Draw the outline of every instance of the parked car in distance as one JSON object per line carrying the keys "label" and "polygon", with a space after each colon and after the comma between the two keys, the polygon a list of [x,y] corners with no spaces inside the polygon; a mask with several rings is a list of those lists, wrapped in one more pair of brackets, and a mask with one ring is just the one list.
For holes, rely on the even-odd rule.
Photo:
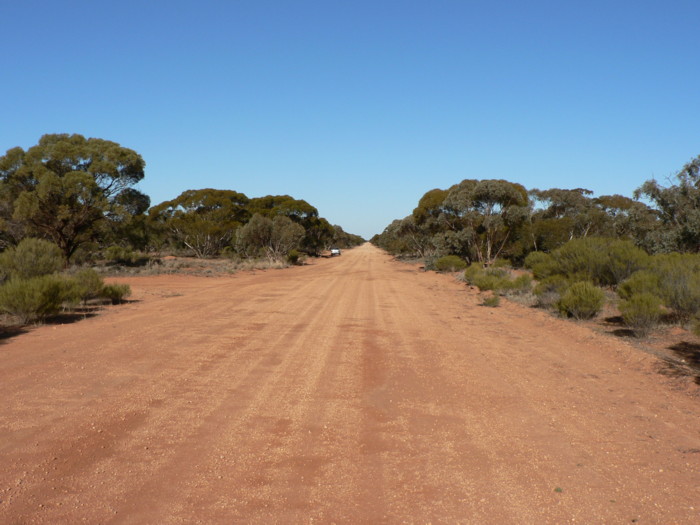
{"label": "parked car in distance", "polygon": [[341,250],[337,248],[332,248],[331,251],[331,256],[340,256],[341,254]]}

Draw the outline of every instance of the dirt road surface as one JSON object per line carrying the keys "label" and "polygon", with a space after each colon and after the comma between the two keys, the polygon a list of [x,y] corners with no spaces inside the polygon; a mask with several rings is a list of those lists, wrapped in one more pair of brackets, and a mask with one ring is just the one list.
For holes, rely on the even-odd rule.
{"label": "dirt road surface", "polygon": [[130,277],[135,301],[73,324],[41,326],[0,343],[0,523],[535,523],[700,523],[700,400],[657,373],[655,360],[621,340],[510,302],[498,308],[482,307],[476,293],[450,276],[421,272],[417,267],[398,263],[368,244],[337,257],[286,270],[208,278],[180,276]]}

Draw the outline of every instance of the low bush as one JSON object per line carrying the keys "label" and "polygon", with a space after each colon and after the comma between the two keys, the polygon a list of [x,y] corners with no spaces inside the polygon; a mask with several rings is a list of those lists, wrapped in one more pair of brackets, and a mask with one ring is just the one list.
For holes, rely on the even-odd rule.
{"label": "low bush", "polygon": [[486,295],[481,302],[481,306],[487,306],[490,308],[495,308],[501,304],[501,297],[496,294],[491,295]]}
{"label": "low bush", "polygon": [[630,298],[620,302],[619,307],[621,313],[625,324],[631,328],[638,337],[644,337],[657,325],[662,314],[661,305],[661,299],[657,296],[647,292],[633,294]]}
{"label": "low bush", "polygon": [[535,278],[539,280],[544,279],[554,274],[556,270],[556,263],[551,255],[545,252],[535,251],[537,252],[532,252],[525,257],[524,262],[524,266],[532,271]]}
{"label": "low bush", "polygon": [[139,252],[118,245],[114,245],[107,248],[104,252],[104,256],[107,261],[114,264],[119,264],[128,266],[137,265],[144,265],[149,261],[149,257]]}
{"label": "low bush", "polygon": [[511,261],[505,258],[497,258],[493,263],[491,267],[494,268],[511,268],[512,266]]}
{"label": "low bush", "polygon": [[620,298],[625,299],[629,299],[633,296],[639,294],[651,294],[661,298],[660,278],[658,274],[648,270],[639,270],[618,285],[617,292]]}
{"label": "low bush", "polygon": [[635,273],[647,267],[651,258],[645,251],[634,245],[633,241],[616,239],[610,241],[607,245],[607,261],[599,280],[600,284],[615,286],[627,279]]}
{"label": "low bush", "polygon": [[601,285],[601,278],[604,273],[604,268],[607,263],[608,258],[607,254],[608,250],[606,244],[603,239],[591,238],[581,238],[571,240],[551,253],[555,263],[552,274],[562,275],[572,281],[589,281]]}
{"label": "low bush", "polygon": [[654,257],[651,271],[659,276],[659,285],[661,297],[665,305],[673,310],[681,320],[686,321],[700,313],[700,256],[687,254],[672,254]]}
{"label": "low bush", "polygon": [[479,263],[474,263],[467,268],[464,273],[464,280],[468,283],[479,288],[482,291],[492,291],[503,294],[505,293],[518,294],[529,292],[532,287],[532,279],[529,274],[524,274],[513,279],[510,272],[503,268],[495,267],[483,268]]}
{"label": "low bush", "polygon": [[562,314],[570,316],[580,320],[593,318],[601,311],[605,302],[605,295],[603,291],[592,283],[587,281],[573,283],[561,297],[557,304],[558,309]]}
{"label": "low bush", "polygon": [[511,284],[510,291],[517,294],[530,292],[532,289],[532,285],[533,281],[531,276],[528,274],[522,274],[514,279]]}
{"label": "low bush", "polygon": [[118,304],[131,294],[131,290],[129,285],[125,284],[109,284],[104,286],[99,296],[109,300],[114,304]]}
{"label": "low bush", "polygon": [[62,305],[71,295],[71,288],[69,283],[62,277],[55,275],[44,275],[27,279],[12,279],[0,287],[0,310],[19,318],[20,322],[24,324],[39,321],[51,315],[57,314],[61,309]]}
{"label": "low bush", "polygon": [[464,272],[465,280],[470,284],[476,286],[482,291],[499,291],[504,290],[510,287],[510,280],[507,271],[499,268],[489,268],[485,269],[478,264],[473,264]]}
{"label": "low bush", "polygon": [[467,264],[464,260],[459,257],[455,255],[449,255],[438,258],[434,261],[433,265],[436,271],[441,272],[453,272],[465,270],[467,268]]}
{"label": "low bush", "polygon": [[525,265],[532,270],[536,279],[540,280],[555,275],[561,275],[572,281],[590,281],[601,286],[615,286],[635,272],[644,268],[649,264],[649,256],[642,250],[629,241],[623,240],[592,237],[571,240],[550,254],[539,252],[530,253],[525,259]]}
{"label": "low bush", "polygon": [[53,243],[45,240],[33,238],[24,238],[17,246],[5,250],[0,256],[0,271],[9,279],[27,279],[58,272],[63,268],[65,262],[61,250]]}
{"label": "low bush", "polygon": [[482,306],[491,307],[498,307],[500,304],[500,296],[496,294],[494,294],[484,298],[482,302]]}
{"label": "low bush", "polygon": [[83,302],[100,297],[105,286],[102,277],[93,269],[89,268],[87,269],[82,269],[72,276],[72,280],[74,284],[78,300]]}
{"label": "low bush", "polygon": [[301,254],[298,250],[294,249],[287,254],[287,262],[291,265],[295,265],[300,264],[300,260]]}
{"label": "low bush", "polygon": [[473,280],[475,276],[484,272],[485,271],[483,265],[479,263],[471,263],[465,270],[463,274],[464,279],[468,284],[473,284]]}

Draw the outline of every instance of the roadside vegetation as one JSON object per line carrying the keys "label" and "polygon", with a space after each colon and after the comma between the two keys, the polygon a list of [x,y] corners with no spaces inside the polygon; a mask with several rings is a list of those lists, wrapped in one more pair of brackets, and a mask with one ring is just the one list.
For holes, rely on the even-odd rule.
{"label": "roadside vegetation", "polygon": [[315,256],[333,247],[350,248],[365,242],[361,237],[348,233],[319,216],[318,210],[307,202],[287,195],[274,195],[251,198],[234,190],[204,188],[188,190],[171,200],[152,206],[149,197],[135,187],[145,176],[145,162],[137,152],[108,140],[65,134],[49,134],[29,149],[13,148],[0,157],[0,310],[14,322],[33,323],[103,301],[119,302],[130,293],[127,286],[104,284],[100,276],[138,272],[159,273],[195,269],[205,275],[213,266],[230,273],[239,269],[276,268],[303,263],[306,257]]}
{"label": "roadside vegetation", "polygon": [[399,258],[425,260],[425,269],[457,273],[464,281],[485,293],[484,304],[498,305],[497,297],[508,296],[572,319],[592,319],[604,312],[615,311],[630,333],[645,338],[658,327],[671,324],[689,329],[700,335],[700,156],[688,162],[665,186],[654,180],[645,181],[630,198],[618,195],[594,197],[592,191],[585,189],[527,189],[521,185],[504,180],[465,180],[447,189],[433,189],[423,195],[410,216],[393,221],[383,232],[372,239],[373,243]]}
{"label": "roadside vegetation", "polygon": [[129,285],[117,284],[105,284],[102,277],[92,268],[84,268],[76,271],[62,270],[64,266],[63,255],[58,247],[49,241],[32,238],[25,238],[15,247],[11,248],[0,254],[0,271],[4,280],[0,288],[0,311],[17,319],[20,324],[36,323],[58,314],[85,311],[89,306],[106,302],[117,304],[130,295]]}

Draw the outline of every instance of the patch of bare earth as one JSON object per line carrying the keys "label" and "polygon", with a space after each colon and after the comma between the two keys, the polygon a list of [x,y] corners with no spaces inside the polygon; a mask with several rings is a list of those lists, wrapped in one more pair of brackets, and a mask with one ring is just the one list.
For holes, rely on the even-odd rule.
{"label": "patch of bare earth", "polygon": [[288,522],[365,523],[698,523],[700,519],[700,404],[689,384],[658,374],[658,360],[621,339],[509,302],[498,308],[480,307],[478,295],[452,279],[395,262],[369,244],[336,257],[293,269],[204,278],[173,275],[121,278],[132,286],[135,301],[73,324],[42,326],[2,341],[0,355],[0,523],[179,523],[208,522],[283,523]]}

